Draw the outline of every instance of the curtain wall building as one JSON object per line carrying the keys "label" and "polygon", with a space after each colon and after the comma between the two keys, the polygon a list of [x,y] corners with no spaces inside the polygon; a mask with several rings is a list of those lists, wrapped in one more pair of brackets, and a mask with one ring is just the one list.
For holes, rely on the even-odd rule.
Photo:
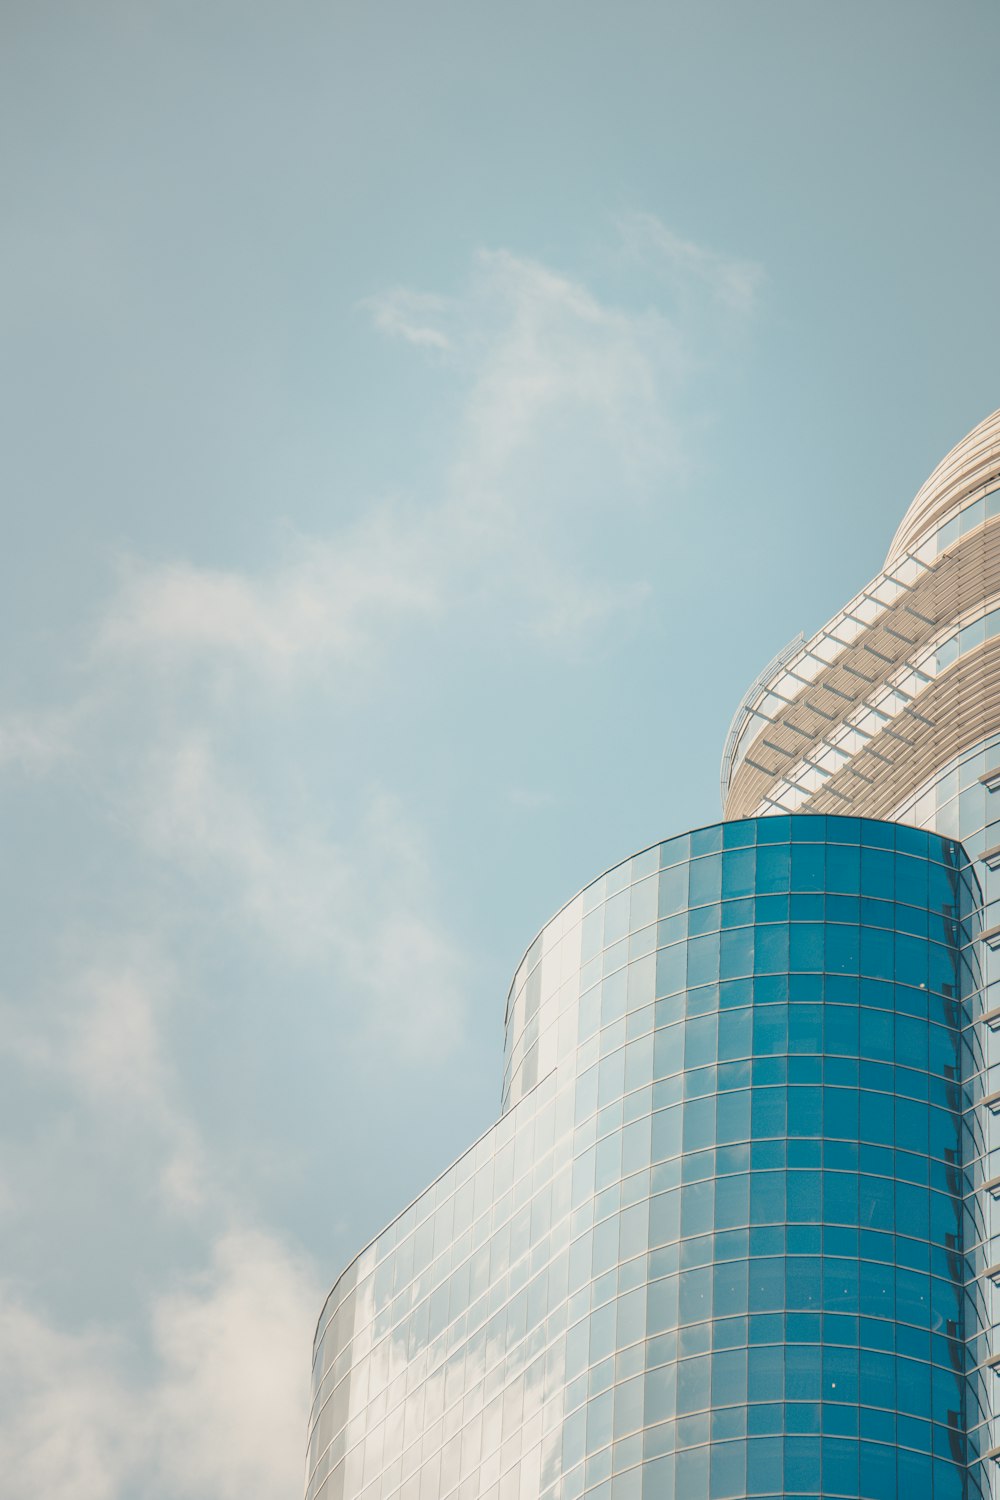
{"label": "curtain wall building", "polygon": [[652,846],[597,879],[542,929],[519,966],[507,1000],[501,1119],[356,1259],[334,1284],[315,1339],[307,1500],[742,1500],[750,1497],[962,1500],[999,1495],[1000,1342],[995,1346],[1000,1250],[991,1244],[1000,1172],[989,1164],[1000,1078],[990,1073],[1000,1012],[1000,786],[1000,412],[972,432],[936,470],[906,513],[881,574],[812,639],[797,638],[755,682],[738,710],[723,755],[724,822]]}

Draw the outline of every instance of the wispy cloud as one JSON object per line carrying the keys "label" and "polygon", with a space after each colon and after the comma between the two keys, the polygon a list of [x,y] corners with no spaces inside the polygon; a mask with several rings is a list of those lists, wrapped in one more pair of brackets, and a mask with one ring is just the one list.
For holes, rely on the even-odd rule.
{"label": "wispy cloud", "polygon": [[45,773],[71,753],[73,724],[77,714],[71,710],[53,712],[40,712],[32,715],[16,714],[0,721],[0,770],[9,767],[30,773]]}
{"label": "wispy cloud", "polygon": [[[38,1086],[56,1084],[74,1140],[74,1165],[89,1170],[99,1157],[104,1178],[124,1170],[155,1190],[141,1195],[140,1213],[183,1217],[186,1242],[202,1246],[200,1267],[173,1277],[146,1301],[141,1326],[82,1323],[76,1308],[64,1322],[20,1286],[0,1281],[0,1470],[5,1498],[30,1500],[68,1487],[79,1500],[121,1500],[140,1492],[148,1500],[278,1500],[301,1473],[311,1331],[324,1287],[305,1255],[250,1223],[236,1191],[220,1182],[178,1087],[164,1025],[174,974],[142,945],[109,945],[103,961],[72,965],[55,1003],[28,1016],[9,1009],[3,1013],[3,1046]],[[22,1182],[0,1206],[9,1224],[26,1209]],[[147,1280],[118,1242],[114,1252],[131,1282]],[[112,1232],[127,1239],[130,1215],[122,1204]],[[31,1176],[32,1144],[21,1143],[22,1175]],[[34,1180],[32,1193],[50,1191],[52,1182]]]}
{"label": "wispy cloud", "polygon": [[338,844],[308,823],[275,828],[202,736],[191,735],[151,755],[135,810],[136,826],[155,854],[166,857],[213,888],[224,911],[235,905],[248,929],[301,964],[335,964],[352,1005],[340,1018],[340,1026],[366,1036],[376,1031],[391,1052],[414,1056],[431,1050],[439,1057],[460,1041],[464,1006],[461,951],[434,914],[432,874],[416,835],[391,797],[371,798],[360,828],[349,843]]}
{"label": "wispy cloud", "polygon": [[[156,1184],[153,1201],[144,1193],[140,1212],[181,1213],[206,1236],[203,1267],[157,1292],[147,1306],[145,1329],[89,1325],[74,1315],[63,1322],[13,1284],[0,1284],[0,1469],[5,1497],[26,1500],[67,1488],[81,1500],[121,1500],[138,1492],[149,1499],[277,1500],[301,1468],[309,1340],[322,1286],[304,1256],[246,1223],[232,1194],[209,1182],[205,1149],[179,1094],[163,1026],[171,974],[153,955],[134,950],[68,975],[56,1005],[29,1015],[4,1011],[3,1044],[37,1085],[56,1084],[66,1112],[74,1095],[81,1107],[68,1116],[80,1152],[74,1162],[90,1165],[102,1153],[104,1176],[120,1168],[106,1153],[111,1139],[142,1181]],[[9,1222],[27,1208],[21,1189],[0,1206]],[[128,1236],[129,1213],[122,1208],[113,1233]],[[21,1143],[24,1173],[31,1177],[32,1145]],[[34,1180],[32,1194],[47,1191],[51,1183]]]}
{"label": "wispy cloud", "polygon": [[68,1073],[92,1104],[109,1112],[141,1141],[151,1136],[158,1149],[149,1154],[150,1163],[160,1161],[155,1171],[161,1202],[169,1212],[195,1213],[204,1206],[208,1189],[208,1167],[204,1146],[181,1101],[163,1030],[163,1016],[170,977],[160,965],[131,966],[89,969],[79,979],[80,1000],[68,1017],[63,1036],[63,1060]]}
{"label": "wispy cloud", "polygon": [[398,286],[366,303],[377,328],[421,349],[453,354],[466,388],[450,457],[442,464],[436,491],[379,509],[330,536],[297,539],[271,570],[254,573],[198,567],[186,561],[123,563],[119,590],[108,606],[98,641],[104,651],[166,667],[195,658],[245,666],[276,679],[312,666],[351,671],[400,630],[474,606],[502,598],[508,626],[534,631],[551,644],[591,635],[619,612],[631,613],[647,593],[644,577],[614,578],[580,556],[580,537],[611,527],[635,500],[669,504],[690,463],[681,415],[686,388],[706,356],[698,335],[710,336],[690,314],[690,304],[721,305],[742,326],[753,312],[760,275],[756,267],[683,240],[651,215],[625,221],[622,253],[641,256],[667,275],[672,288],[662,308],[649,300],[636,309],[601,298],[582,281],[505,250],[480,252],[463,295],[451,299]]}
{"label": "wispy cloud", "polygon": [[210,1264],[200,1276],[155,1300],[152,1314],[153,1344],[161,1362],[161,1374],[148,1396],[157,1431],[155,1446],[160,1488],[164,1497],[210,1495],[221,1500],[272,1500],[287,1493],[291,1477],[301,1473],[303,1461],[303,1414],[306,1410],[311,1340],[323,1289],[311,1265],[273,1236],[250,1230],[231,1230],[215,1243]]}
{"label": "wispy cloud", "polygon": [[396,287],[365,300],[363,306],[370,312],[376,327],[382,332],[416,345],[444,352],[452,349],[453,341],[443,326],[454,307],[448,299],[402,287]]}
{"label": "wispy cloud", "polygon": [[241,659],[262,675],[281,677],[301,667],[338,660],[358,664],[375,637],[390,623],[433,614],[441,604],[430,537],[403,513],[383,510],[333,540],[299,539],[273,571],[260,577],[225,569],[199,568],[185,561],[151,566],[130,558],[122,561],[120,588],[106,611],[96,645],[105,653],[143,657],[162,667],[169,667],[193,655],[214,656],[223,662]]}
{"label": "wispy cloud", "polygon": [[652,214],[634,214],[621,219],[620,226],[623,245],[626,252],[654,266],[671,284],[674,291],[688,296],[696,289],[702,290],[729,313],[740,328],[756,312],[764,280],[763,267],[752,261],[730,256],[683,238]]}
{"label": "wispy cloud", "polygon": [[93,1120],[101,1120],[143,1160],[145,1177],[158,1188],[159,1207],[169,1213],[195,1214],[206,1202],[208,1168],[204,1147],[181,1099],[163,1027],[174,977],[169,966],[144,945],[109,938],[98,962],[77,953],[66,957],[68,971],[43,1004],[28,1011],[9,1004],[0,1007],[0,1054],[12,1059],[43,1089],[46,1083],[59,1089],[65,1106],[73,1095],[89,1117],[78,1121],[77,1132],[90,1132]]}
{"label": "wispy cloud", "polygon": [[122,1383],[114,1368],[122,1352],[113,1336],[97,1331],[75,1335],[66,1333],[8,1292],[0,1297],[0,1342],[5,1352],[0,1365],[0,1466],[9,1500],[30,1500],[69,1486],[80,1500],[114,1500],[123,1493],[123,1480],[135,1466],[144,1441],[141,1402]]}
{"label": "wispy cloud", "polygon": [[29,1500],[67,1490],[80,1500],[113,1500],[140,1493],[148,1500],[277,1500],[301,1472],[310,1344],[321,1288],[310,1266],[273,1236],[236,1228],[217,1237],[204,1270],[152,1299],[148,1331],[153,1355],[141,1377],[129,1368],[128,1349],[119,1338],[102,1331],[69,1332],[8,1289],[0,1292],[0,1467],[8,1500]]}
{"label": "wispy cloud", "polygon": [[572,467],[574,445],[582,440],[589,451],[598,437],[626,472],[633,469],[639,456],[668,472],[680,458],[678,435],[672,425],[671,387],[683,372],[686,357],[669,317],[651,308],[631,311],[600,300],[585,285],[536,262],[501,251],[480,254],[469,305],[474,343],[482,352],[474,368],[456,479],[462,491],[495,492],[510,465],[536,449],[542,441],[559,445]]}

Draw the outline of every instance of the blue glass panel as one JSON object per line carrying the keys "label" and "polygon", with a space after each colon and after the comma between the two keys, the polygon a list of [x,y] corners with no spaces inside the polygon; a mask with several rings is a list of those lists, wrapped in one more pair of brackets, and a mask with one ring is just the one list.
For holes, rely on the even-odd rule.
{"label": "blue glass panel", "polygon": [[781,1439],[773,1437],[748,1438],[747,1447],[747,1491],[750,1496],[781,1495],[783,1482],[783,1449]]}
{"label": "blue glass panel", "polygon": [[[688,985],[693,986],[705,984],[719,979],[719,933],[715,933],[693,939],[687,944],[688,960]],[[924,972],[926,975],[926,950],[924,956]]]}
{"label": "blue glass panel", "polygon": [[[790,888],[791,857],[788,845],[783,841],[772,844],[759,844],[757,850],[757,880],[756,889],[758,894],[779,893],[787,892]],[[769,825],[774,820],[767,820]]]}
{"label": "blue glass panel", "polygon": [[788,1052],[788,1030],[787,1007],[772,1004],[755,1008],[753,1019],[753,1048],[755,1056]]}
{"label": "blue glass panel", "polygon": [[721,893],[722,861],[721,857],[708,857],[693,860],[689,868],[689,905],[694,906],[716,902],[720,899]]}
{"label": "blue glass panel", "polygon": [[750,1132],[751,1106],[751,1092],[744,1089],[720,1095],[718,1102],[716,1126],[716,1140],[722,1144],[748,1139]]}
{"label": "blue glass panel", "polygon": [[861,851],[859,847],[837,844],[830,844],[827,849],[827,890],[831,892],[853,894],[860,890]]}
{"label": "blue glass panel", "polygon": [[754,928],[746,926],[724,931],[721,936],[720,967],[720,978],[725,979],[751,974],[754,968]]}
{"label": "blue glass panel", "polygon": [[753,895],[755,891],[756,850],[751,847],[728,852],[724,855],[722,869],[722,895],[726,898],[744,897]]}
{"label": "blue glass panel", "polygon": [[[826,843],[828,838],[828,821],[824,814],[802,813],[792,819],[790,825],[790,835],[793,842],[813,842]],[[842,820],[836,818],[831,821],[833,827],[837,826]]]}
{"label": "blue glass panel", "polygon": [[676,1493],[678,1497],[690,1497],[690,1500],[707,1500],[709,1476],[709,1448],[703,1447],[676,1453]]}
{"label": "blue glass panel", "polygon": [[717,824],[694,830],[690,834],[690,849],[692,860],[697,865],[697,857],[719,851],[722,847],[722,826]]}
{"label": "blue glass panel", "polygon": [[925,941],[897,931],[895,938],[895,951],[894,972],[897,983],[926,989],[928,978],[928,946]]}
{"label": "blue glass panel", "polygon": [[785,1456],[784,1479],[786,1496],[796,1492],[802,1495],[819,1495],[820,1467],[820,1442],[818,1438],[802,1436],[792,1436],[785,1439]]}
{"label": "blue glass panel", "polygon": [[854,1497],[859,1494],[859,1460],[858,1445],[844,1438],[824,1437],[822,1444],[822,1477],[824,1493],[829,1496]]}
{"label": "blue glass panel", "polygon": [[787,1126],[787,1090],[779,1087],[755,1087],[752,1092],[751,1111],[751,1132],[753,1140],[762,1140],[766,1137],[784,1137]]}
{"label": "blue glass panel", "polygon": [[789,926],[785,923],[767,926],[758,926],[752,930],[753,956],[753,970],[757,975],[787,970],[789,961]]}
{"label": "blue glass panel", "polygon": [[787,1304],[789,1308],[805,1310],[817,1309],[821,1306],[822,1296],[822,1283],[821,1262],[818,1256],[790,1256],[786,1263],[786,1288]]}
{"label": "blue glass panel", "polygon": [[806,1003],[792,1005],[789,1010],[788,1025],[789,1051],[814,1055],[821,1052],[823,1043],[823,1018],[822,1007]]}
{"label": "blue glass panel", "polygon": [[712,1449],[710,1494],[713,1500],[738,1500],[746,1494],[746,1475],[747,1471],[746,1442],[732,1441],[714,1444]]}
{"label": "blue glass panel", "polygon": [[869,1500],[897,1500],[895,1450],[890,1446],[863,1441],[860,1445],[860,1477],[861,1493]]}
{"label": "blue glass panel", "polygon": [[789,961],[791,970],[822,970],[824,966],[825,928],[821,922],[792,921],[790,933],[790,954]]}
{"label": "blue glass panel", "polygon": [[[872,1092],[870,1086],[862,1089],[859,1100],[860,1134],[862,1140],[890,1146],[894,1143],[894,1122],[893,1099],[888,1093]],[[886,1224],[872,1220],[872,1226],[881,1228],[890,1227]]]}
{"label": "blue glass panel", "polygon": [[707,905],[695,908],[688,912],[688,935],[694,936],[717,931],[721,925],[721,907],[719,903],[712,903]]}
{"label": "blue glass panel", "polygon": [[823,1265],[824,1297],[824,1307],[839,1312],[856,1313],[859,1305],[859,1267],[857,1261],[826,1256]]}
{"label": "blue glass panel", "polygon": [[723,848],[727,850],[747,846],[752,846],[756,843],[757,831],[757,825],[755,819],[729,821],[722,825]]}
{"label": "blue glass panel", "polygon": [[895,895],[895,857],[887,850],[862,846],[861,854],[861,890],[863,894],[885,900],[893,900]]}
{"label": "blue glass panel", "polygon": [[687,968],[687,948],[685,944],[675,944],[674,946],[660,950],[656,957],[656,996],[667,995],[683,990],[686,982]]}

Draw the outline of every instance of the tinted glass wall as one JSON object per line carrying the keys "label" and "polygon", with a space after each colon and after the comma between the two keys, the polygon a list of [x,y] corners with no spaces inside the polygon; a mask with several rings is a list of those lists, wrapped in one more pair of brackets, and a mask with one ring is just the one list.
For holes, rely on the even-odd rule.
{"label": "tinted glass wall", "polygon": [[503,1119],[356,1260],[331,1293],[317,1332],[309,1497],[419,1500],[592,1496],[607,1500],[770,1496],[893,1497],[902,1492],[955,1500],[966,1494],[965,1266],[962,1237],[963,1020],[976,985],[977,885],[959,844],[913,828],[854,819],[795,816],[722,824],[648,850],[596,881],[542,931],[520,967],[508,1001]]}
{"label": "tinted glass wall", "polygon": [[980,995],[967,1006],[963,1077],[967,1097],[981,1106],[967,1113],[963,1152],[966,1199],[964,1247],[968,1273],[966,1321],[970,1385],[967,1398],[967,1436],[974,1475],[975,1494],[1000,1495],[1000,1421],[995,1411],[999,1375],[994,1362],[1000,1316],[996,1239],[1000,1229],[1000,1186],[996,1153],[999,1142],[995,1072],[1000,1057],[1000,865],[995,852],[1000,839],[1000,736],[995,735],[956,757],[899,807],[898,818],[961,839],[968,854],[976,858],[983,898],[982,982]]}

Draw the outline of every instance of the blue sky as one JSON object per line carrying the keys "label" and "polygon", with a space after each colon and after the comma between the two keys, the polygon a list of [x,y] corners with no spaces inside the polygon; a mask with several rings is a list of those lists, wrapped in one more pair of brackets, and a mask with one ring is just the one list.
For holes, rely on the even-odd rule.
{"label": "blue sky", "polygon": [[904,506],[945,451],[998,403],[996,6],[985,3],[534,3],[53,3],[9,0],[0,19],[0,316],[3,381],[0,739],[5,935],[0,994],[0,1347],[0,1467],[13,1500],[71,1486],[77,1500],[275,1500],[300,1493],[310,1335],[324,1290],[351,1254],[491,1122],[499,1105],[503,1002],[518,957],[541,923],[583,883],[634,849],[718,815],[718,758],[742,690],[791,635],[817,626],[877,570]]}

